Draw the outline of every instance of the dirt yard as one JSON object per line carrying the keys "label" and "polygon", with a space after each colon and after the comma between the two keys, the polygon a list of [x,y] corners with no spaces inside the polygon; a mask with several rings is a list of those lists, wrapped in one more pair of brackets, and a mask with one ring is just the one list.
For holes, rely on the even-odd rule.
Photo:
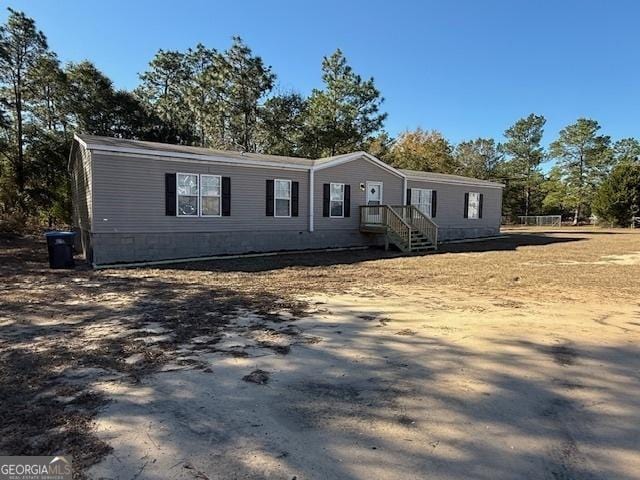
{"label": "dirt yard", "polygon": [[77,478],[126,479],[565,479],[638,479],[640,462],[640,231],[563,228],[554,232],[512,230],[503,240],[449,245],[436,254],[407,257],[375,250],[271,257],[124,270],[48,270],[43,243],[29,238],[0,238],[0,455],[73,453]]}

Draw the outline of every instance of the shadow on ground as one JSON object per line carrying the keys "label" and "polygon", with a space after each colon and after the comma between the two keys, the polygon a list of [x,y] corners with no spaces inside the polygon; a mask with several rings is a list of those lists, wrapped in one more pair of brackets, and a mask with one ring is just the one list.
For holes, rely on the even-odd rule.
{"label": "shadow on ground", "polygon": [[[282,269],[292,267],[325,267],[337,265],[350,265],[368,261],[402,257],[407,255],[394,249],[387,251],[380,247],[374,247],[364,250],[356,250],[309,253],[290,253],[271,256],[215,260],[211,261],[179,263],[153,267],[157,269],[231,272],[235,271],[246,272],[256,272]],[[542,234],[518,234],[508,234],[503,238],[461,243],[449,243],[440,245],[438,251],[421,254],[414,254],[408,256],[426,256],[436,254],[485,252],[494,251],[514,251],[521,247],[534,246],[542,246],[583,241],[585,237],[555,237]]]}
{"label": "shadow on ground", "polygon": [[[0,252],[0,271],[3,275],[0,334],[0,453],[17,455],[72,452],[80,479],[92,464],[108,471],[102,477],[139,478],[328,478],[332,479],[395,478],[465,478],[631,479],[637,471],[629,461],[640,448],[636,427],[640,418],[640,398],[637,394],[640,357],[635,343],[597,346],[553,338],[548,342],[518,338],[493,338],[480,350],[429,332],[402,331],[375,313],[336,308],[326,315],[343,315],[349,321],[305,326],[323,338],[319,343],[295,345],[287,356],[266,346],[258,357],[222,351],[217,347],[224,333],[239,331],[238,313],[255,313],[257,331],[291,332],[292,342],[303,333],[294,329],[319,308],[294,299],[286,289],[265,289],[259,276],[234,285],[235,274],[300,266],[329,266],[337,263],[297,256],[184,265],[185,273],[175,266],[152,275],[149,270],[51,272],[45,266],[40,244],[13,242]],[[151,421],[173,426],[153,431],[150,443],[128,441],[131,437],[116,437],[118,457],[109,455],[110,441],[96,436],[91,424],[100,411],[125,430],[147,431]],[[494,250],[581,240],[517,234],[491,242]],[[94,389],[95,382],[116,382],[131,393],[108,398]],[[272,374],[267,385],[248,384],[241,379],[258,365]],[[377,259],[381,252],[345,252],[344,263]],[[208,272],[232,272],[216,284],[216,275],[192,276],[198,267]],[[486,247],[480,243],[451,245],[456,253]],[[188,367],[184,370],[159,373],[167,363]],[[190,355],[180,357],[186,345]]]}

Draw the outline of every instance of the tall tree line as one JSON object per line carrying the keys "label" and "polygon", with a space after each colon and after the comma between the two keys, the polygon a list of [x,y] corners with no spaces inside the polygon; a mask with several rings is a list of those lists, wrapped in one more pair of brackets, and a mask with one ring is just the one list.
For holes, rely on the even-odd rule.
{"label": "tall tree line", "polygon": [[[572,217],[575,224],[595,211],[604,216],[621,208],[605,208],[601,188],[615,189],[609,178],[621,178],[628,165],[637,166],[640,144],[634,137],[612,142],[595,120],[582,118],[563,129],[547,149],[542,143],[546,118],[532,113],[506,129],[502,139],[476,138],[453,144],[440,131],[418,128],[393,138],[383,129],[387,115],[382,109],[384,101],[372,78],[363,78],[355,72],[340,49],[322,59],[320,69],[322,85],[306,96],[294,91],[278,91],[276,73],[238,37],[233,37],[228,49],[219,50],[199,44],[185,51],[159,50],[140,77],[140,84],[133,92],[115,89],[111,80],[89,61],[62,65],[33,20],[22,13],[9,9],[8,21],[0,27],[0,222],[23,223],[25,218],[45,220],[50,224],[68,221],[70,209],[67,164],[73,132],[242,151],[319,158],[363,149],[396,167],[468,176],[504,182],[503,212],[507,217],[553,213]],[[546,172],[542,167],[549,160],[556,164]]]}
{"label": "tall tree line", "polygon": [[140,85],[132,92],[115,89],[110,79],[88,61],[62,65],[33,20],[21,12],[9,9],[8,21],[0,27],[0,222],[22,224],[27,217],[49,222],[69,222],[69,179],[67,165],[73,132],[251,152],[314,157],[334,155],[364,148],[380,133],[386,114],[380,111],[383,100],[372,78],[364,79],[355,73],[340,49],[321,61],[322,88],[314,89],[308,97],[295,92],[273,92],[277,75],[238,37],[233,37],[230,47],[221,51],[199,44],[183,52],[159,50],[140,77]]}
{"label": "tall tree line", "polygon": [[[640,165],[640,142],[634,138],[626,138],[613,142],[609,136],[599,134],[601,127],[596,120],[580,118],[560,131],[558,137],[546,149],[542,142],[546,120],[543,116],[531,113],[506,129],[501,143],[489,138],[478,138],[453,145],[439,131],[426,131],[420,128],[402,133],[383,150],[378,149],[379,157],[397,167],[461,175],[502,182],[505,186],[503,193],[503,214],[513,219],[520,215],[560,214],[577,224],[594,214],[603,218],[608,210],[603,207],[594,208],[594,201],[600,205],[606,203],[600,189],[610,178],[611,172],[621,165],[625,166],[617,171],[616,178],[622,177],[621,171],[631,171]],[[545,161],[556,162],[546,173],[542,167]],[[617,214],[616,223],[624,224],[621,216]],[[628,208],[629,212],[640,211],[639,207]]]}

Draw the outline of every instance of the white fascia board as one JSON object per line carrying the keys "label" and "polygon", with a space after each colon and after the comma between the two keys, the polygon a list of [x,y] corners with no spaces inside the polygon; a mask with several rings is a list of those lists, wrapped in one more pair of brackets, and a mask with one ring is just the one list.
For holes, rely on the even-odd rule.
{"label": "white fascia board", "polygon": [[76,141],[85,148],[87,148],[87,145],[85,141],[76,134],[74,132],[74,140]]}
{"label": "white fascia board", "polygon": [[475,182],[471,180],[467,181],[451,179],[432,178],[413,176],[408,175],[406,178],[411,181],[422,182],[459,185],[479,187],[490,188],[497,188],[501,189],[506,186],[503,184],[497,183],[493,183],[489,184],[485,183]]}
{"label": "white fascia board", "polygon": [[347,155],[341,158],[312,167],[312,170],[316,171],[332,167],[346,163],[363,158],[385,170],[401,178],[406,178],[405,174],[385,163],[378,159],[374,156],[365,152],[355,152],[355,153]]}
{"label": "white fascia board", "polygon": [[248,159],[242,160],[216,155],[202,155],[174,152],[170,152],[155,150],[108,146],[93,144],[87,144],[78,139],[82,143],[90,150],[94,151],[124,155],[134,155],[157,158],[167,160],[191,162],[192,163],[204,163],[209,164],[212,162],[251,167],[262,167],[288,170],[309,171],[311,167],[302,165],[298,165]]}

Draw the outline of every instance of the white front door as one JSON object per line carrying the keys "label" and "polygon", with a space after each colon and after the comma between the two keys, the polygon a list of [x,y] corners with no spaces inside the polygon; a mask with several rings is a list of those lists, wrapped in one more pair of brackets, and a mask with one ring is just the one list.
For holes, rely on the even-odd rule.
{"label": "white front door", "polygon": [[366,198],[367,202],[367,205],[382,205],[382,189],[383,185],[382,182],[366,182],[366,186],[367,194]]}
{"label": "white front door", "polygon": [[[366,181],[366,205],[382,205],[383,196],[382,198],[383,182]],[[367,214],[366,223],[378,224],[382,222],[382,209],[378,208],[366,209]]]}

